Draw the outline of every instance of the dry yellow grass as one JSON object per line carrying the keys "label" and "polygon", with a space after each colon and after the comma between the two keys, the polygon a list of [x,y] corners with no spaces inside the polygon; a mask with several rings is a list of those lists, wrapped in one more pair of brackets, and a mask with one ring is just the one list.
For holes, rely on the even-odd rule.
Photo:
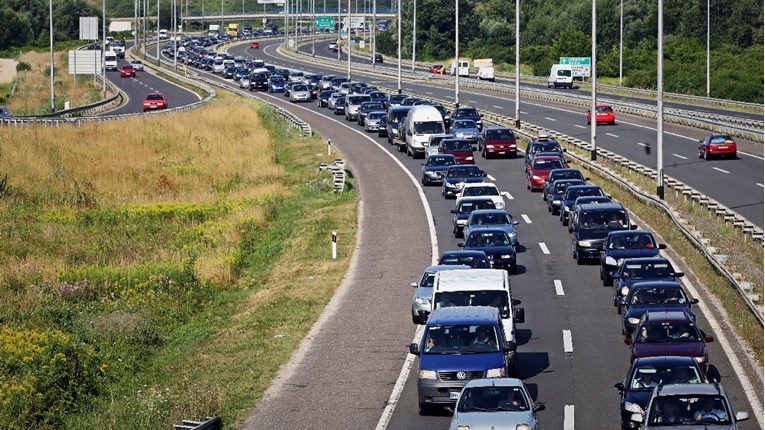
{"label": "dry yellow grass", "polygon": [[[21,55],[16,61],[30,63],[31,70],[22,71],[18,73],[16,78],[18,82],[17,89],[14,97],[6,102],[12,112],[17,115],[46,113],[50,111],[50,57],[49,53],[29,52]],[[68,52],[54,52],[55,69],[54,74],[54,85],[57,109],[63,108],[64,101],[69,101],[72,107],[87,105],[100,99],[101,83],[95,82],[92,75],[81,75],[75,80],[73,76],[68,74]]]}

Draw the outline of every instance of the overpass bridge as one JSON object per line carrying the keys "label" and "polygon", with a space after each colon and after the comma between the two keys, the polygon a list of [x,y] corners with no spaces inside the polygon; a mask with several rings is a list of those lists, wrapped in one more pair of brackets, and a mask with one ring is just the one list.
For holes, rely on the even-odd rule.
{"label": "overpass bridge", "polygon": [[[265,19],[280,20],[284,20],[285,14],[279,11],[274,11],[270,12],[255,12],[235,13],[213,14],[191,14],[179,17],[180,20],[186,22],[200,22],[245,21],[253,21]],[[397,17],[397,13],[388,8],[382,10],[378,10],[375,16],[377,20],[386,19],[392,19]],[[323,10],[316,10],[316,16],[338,16],[338,9],[328,9],[325,14]],[[364,17],[371,20],[373,16],[371,10],[357,13],[352,10],[352,17]],[[299,16],[302,20],[311,19],[312,14],[308,10],[300,14],[289,14],[290,20],[294,19],[295,16]],[[347,10],[339,12],[342,17],[347,17]]]}

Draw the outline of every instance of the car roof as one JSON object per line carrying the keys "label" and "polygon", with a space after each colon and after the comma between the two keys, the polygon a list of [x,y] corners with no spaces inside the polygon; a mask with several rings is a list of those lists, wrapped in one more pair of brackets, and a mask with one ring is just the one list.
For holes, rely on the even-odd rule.
{"label": "car roof", "polygon": [[454,270],[437,273],[437,278],[434,284],[435,291],[479,291],[494,290],[509,291],[510,282],[506,271],[499,269],[471,269]]}
{"label": "car roof", "polygon": [[491,182],[481,182],[477,183],[466,183],[463,188],[478,187],[492,186],[496,188],[497,188],[495,183]]}
{"label": "car roof", "polygon": [[626,210],[622,204],[618,203],[588,203],[578,206],[584,211],[605,211],[622,210]]}
{"label": "car roof", "polygon": [[457,306],[455,307],[447,307],[435,309],[430,315],[427,322],[428,326],[446,324],[462,323],[477,324],[489,324],[496,323],[499,318],[498,308],[487,306]]}
{"label": "car roof", "polygon": [[503,209],[478,209],[480,210],[475,210],[470,213],[473,214],[496,214],[509,215],[509,211],[508,213],[507,210]]}
{"label": "car roof", "polygon": [[656,396],[696,395],[725,395],[725,391],[719,383],[709,383],[707,384],[668,384],[659,386],[656,390]]}
{"label": "car roof", "polygon": [[644,318],[649,321],[681,321],[694,322],[687,313],[686,311],[672,310],[661,310],[659,311],[650,311],[646,313]]}
{"label": "car roof", "polygon": [[674,366],[686,364],[692,365],[695,361],[694,357],[686,356],[652,356],[648,357],[637,357],[633,363],[633,367],[642,366],[656,366],[669,365]]}
{"label": "car roof", "polygon": [[470,269],[470,266],[464,265],[435,265],[427,267],[424,271],[425,272],[432,272],[449,270]]}
{"label": "car roof", "polygon": [[645,230],[635,230],[623,231],[619,230],[621,231],[613,231],[609,232],[608,236],[617,236],[626,235],[641,234],[645,234],[653,236],[652,232]]}
{"label": "car roof", "polygon": [[633,258],[628,258],[623,261],[626,263],[630,263],[634,264],[637,263],[655,263],[660,262],[665,263],[669,263],[668,259],[664,257],[635,257]]}
{"label": "car roof", "polygon": [[[469,256],[483,256],[485,257],[486,255],[484,251],[472,250],[453,250],[449,251],[445,251],[442,255],[443,256],[447,255],[454,256],[462,256],[460,255]],[[477,270],[475,269],[470,269],[473,270]]]}
{"label": "car roof", "polygon": [[496,386],[505,387],[519,387],[523,386],[523,382],[519,379],[515,378],[481,378],[470,380],[464,387],[492,387]]}
{"label": "car roof", "polygon": [[489,196],[468,196],[460,199],[459,202],[460,204],[465,203],[476,202],[481,201],[493,202],[493,199]]}

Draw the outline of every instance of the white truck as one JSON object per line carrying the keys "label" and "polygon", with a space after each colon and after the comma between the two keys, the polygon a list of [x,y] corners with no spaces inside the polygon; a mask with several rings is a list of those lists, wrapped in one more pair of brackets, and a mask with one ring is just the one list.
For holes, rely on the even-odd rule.
{"label": "white truck", "polygon": [[161,29],[159,32],[159,38],[162,39],[167,39],[168,37],[168,30],[166,29]]}
{"label": "white truck", "polygon": [[414,158],[421,156],[425,157],[428,146],[428,142],[431,136],[445,133],[445,129],[442,115],[434,106],[424,105],[418,105],[412,107],[407,115],[406,127],[404,133],[399,133],[399,137],[406,148],[407,155],[411,155]]}
{"label": "white truck", "polygon": [[478,68],[477,77],[480,80],[486,80],[494,82],[495,78],[493,63],[493,61],[490,57],[489,59],[474,59],[474,67]]}
{"label": "white truck", "polygon": [[218,37],[219,35],[220,25],[216,24],[210,24],[208,30],[208,36],[211,37]]}
{"label": "white truck", "polygon": [[561,87],[571,89],[573,86],[573,73],[571,65],[557,64],[553,64],[548,79],[548,88],[552,87],[557,88]]}
{"label": "white truck", "polygon": [[451,65],[450,73],[453,77],[457,75],[466,77],[469,76],[469,62],[466,60],[461,60],[457,61],[453,61]]}
{"label": "white truck", "polygon": [[109,50],[110,51],[105,51],[104,56],[104,66],[105,70],[117,70],[118,66],[118,58],[117,54],[113,51]]}
{"label": "white truck", "polygon": [[[442,307],[457,306],[492,306],[499,310],[503,331],[503,337],[508,341],[516,342],[516,335],[515,324],[525,323],[525,309],[515,307],[521,304],[520,300],[513,299],[508,272],[500,269],[456,269],[437,272],[435,276],[431,301],[431,311]],[[516,356],[515,351],[510,351],[508,359],[510,373],[515,373]]]}

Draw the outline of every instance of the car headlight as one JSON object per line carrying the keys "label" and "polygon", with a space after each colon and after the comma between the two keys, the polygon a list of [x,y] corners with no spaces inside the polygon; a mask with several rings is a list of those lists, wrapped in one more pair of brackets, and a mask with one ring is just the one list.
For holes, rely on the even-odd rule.
{"label": "car headlight", "polygon": [[458,425],[455,430],[470,430],[470,427],[467,425]]}
{"label": "car headlight", "polygon": [[630,324],[635,325],[639,324],[640,320],[640,318],[636,318],[632,317],[633,318],[628,318],[627,321]]}
{"label": "car headlight", "polygon": [[579,246],[584,247],[588,247],[592,246],[592,244],[591,242],[586,240],[582,240],[577,242]]}
{"label": "car headlight", "polygon": [[500,258],[504,259],[508,259],[512,257],[511,256],[510,254],[503,254],[505,255],[501,255]]}
{"label": "car headlight", "polygon": [[631,289],[627,286],[623,286],[620,291],[620,293],[622,296],[626,296],[629,294],[630,290]]}
{"label": "car headlight", "polygon": [[706,362],[706,356],[698,356],[693,358],[698,362],[696,363],[702,364]]}
{"label": "car headlight", "polygon": [[615,266],[617,265],[617,260],[610,256],[607,256],[605,260],[606,265]]}
{"label": "car headlight", "polygon": [[430,299],[425,297],[417,297],[415,301],[416,304],[419,305],[425,306],[430,305]]}
{"label": "car headlight", "polygon": [[624,407],[625,410],[629,412],[642,414],[644,412],[641,406],[637,404],[630,402],[625,402]]}
{"label": "car headlight", "polygon": [[435,371],[431,370],[420,370],[418,375],[419,379],[437,379],[437,376]]}
{"label": "car headlight", "polygon": [[427,176],[432,177],[436,177],[437,175],[437,173],[433,171],[426,171],[423,173]]}
{"label": "car headlight", "polygon": [[532,180],[534,180],[538,181],[542,179],[542,178],[536,175],[532,175]]}
{"label": "car headlight", "polygon": [[473,157],[471,156],[469,156],[464,159],[468,160],[473,160]]}
{"label": "car headlight", "polygon": [[486,145],[486,147],[485,145],[486,149],[494,149],[494,145]]}
{"label": "car headlight", "polygon": [[569,206],[564,206],[564,211],[566,212],[570,212],[570,210],[571,210]]}
{"label": "car headlight", "polygon": [[444,186],[447,188],[458,188],[457,184],[452,183],[448,182],[444,182]]}
{"label": "car headlight", "polygon": [[517,236],[517,233],[513,232],[511,232],[507,234],[509,238],[513,239],[514,238]]}
{"label": "car headlight", "polygon": [[491,369],[486,370],[486,376],[487,378],[491,378],[504,377],[505,375],[505,369],[503,368],[495,368]]}
{"label": "car headlight", "polygon": [[459,225],[463,225],[463,226],[467,224],[467,220],[465,219],[458,219],[457,221],[456,219],[456,224]]}
{"label": "car headlight", "polygon": [[553,199],[552,202],[554,204],[561,204],[562,202],[562,200],[558,199]]}

